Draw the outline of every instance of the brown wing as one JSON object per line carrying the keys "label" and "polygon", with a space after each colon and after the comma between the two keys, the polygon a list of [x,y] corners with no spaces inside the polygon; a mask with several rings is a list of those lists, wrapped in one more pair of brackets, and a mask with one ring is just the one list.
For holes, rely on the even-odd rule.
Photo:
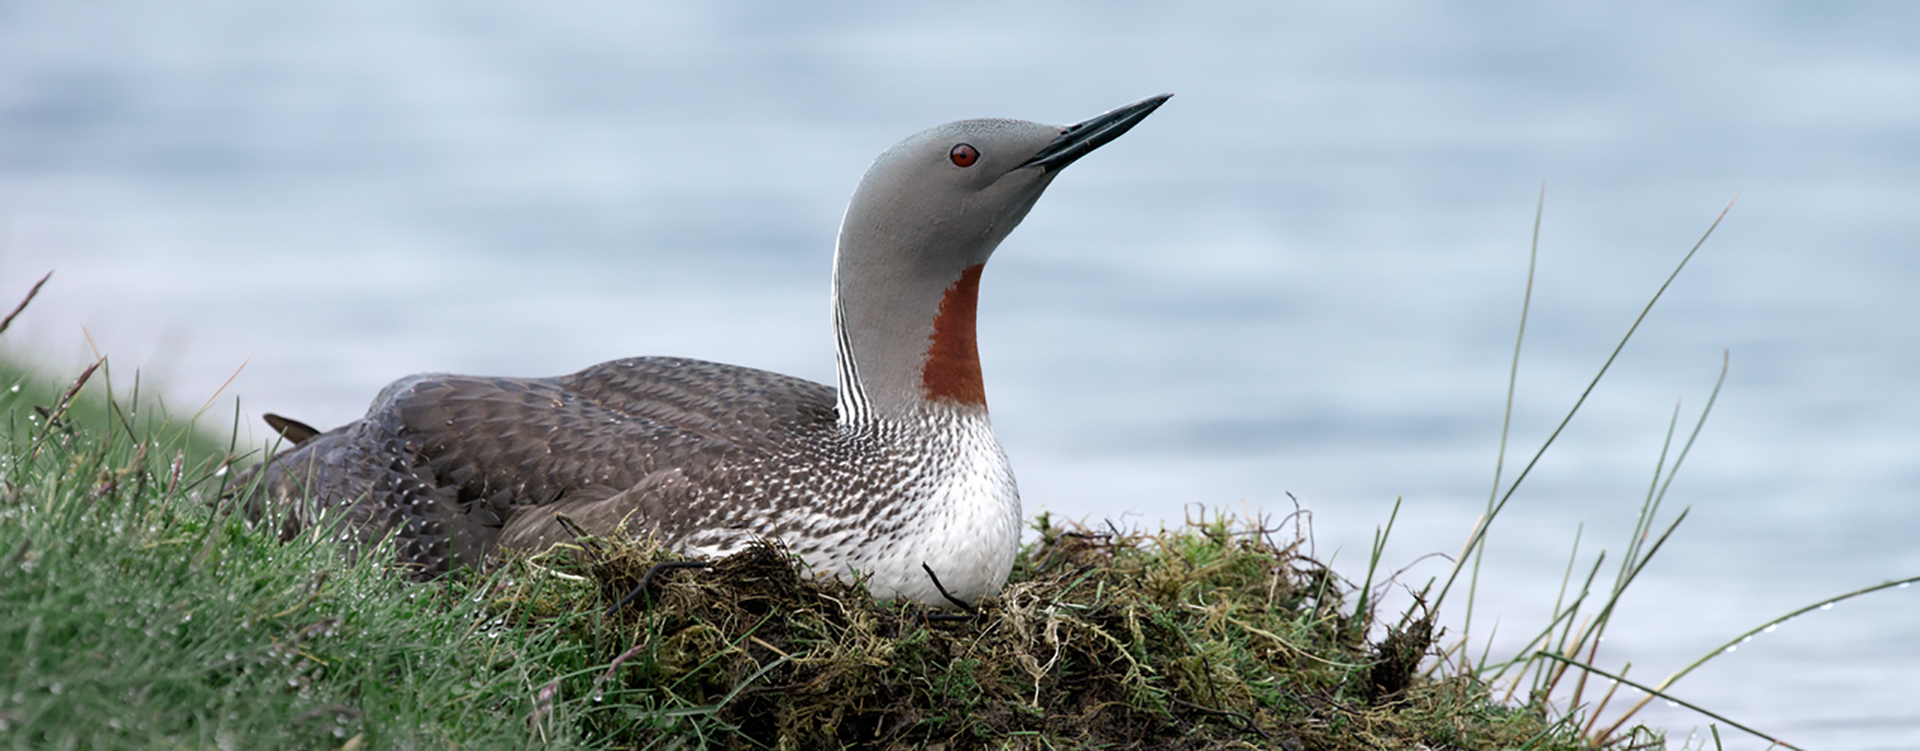
{"label": "brown wing", "polygon": [[576,505],[638,488],[646,478],[665,468],[694,479],[728,465],[747,463],[801,434],[828,429],[834,422],[834,392],[824,385],[754,369],[677,358],[637,358],[608,362],[560,378],[524,379],[440,375],[415,376],[389,385],[362,420],[311,438],[236,479],[259,486],[246,491],[249,509],[294,508],[285,530],[296,530],[319,510],[344,509],[344,522],[363,543],[393,532],[400,561],[427,577],[477,562],[497,543],[503,524],[532,507]]}

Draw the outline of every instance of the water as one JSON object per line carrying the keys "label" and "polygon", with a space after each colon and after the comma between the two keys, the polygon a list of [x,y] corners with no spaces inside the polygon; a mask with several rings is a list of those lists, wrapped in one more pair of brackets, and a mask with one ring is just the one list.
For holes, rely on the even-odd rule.
{"label": "water", "polygon": [[[1597,10],[1498,4],[1467,11],[1391,2],[1288,9],[1263,3],[770,7],[743,4],[245,3],[202,0],[183,4],[0,2],[0,297],[57,268],[47,289],[5,343],[70,373],[95,345],[187,413],[219,394],[204,420],[226,425],[235,395],[254,438],[267,409],[329,427],[355,417],[384,382],[418,370],[547,376],[618,356],[675,353],[831,379],[827,261],[843,201],[873,155],[907,133],[958,117],[1011,116],[1065,124],[1163,90],[1178,96],[1132,133],[1068,170],[996,257],[984,283],[980,329],[991,403],[1030,509],[1152,526],[1198,506],[1313,511],[1319,553],[1357,579],[1374,526],[1407,499],[1387,560],[1412,585],[1439,574],[1466,534],[1489,489],[1537,190],[1547,185],[1541,268],[1517,397],[1510,477],[1557,422],[1652,291],[1730,199],[1740,199],[1495,527],[1475,632],[1499,619],[1496,655],[1540,624],[1583,520],[1583,552],[1621,553],[1677,399],[1685,435],[1730,349],[1727,387],[1666,503],[1692,514],[1626,598],[1599,661],[1653,681],[1767,619],[1849,589],[1920,573],[1917,354],[1920,337],[1920,128],[1914,8],[1898,4],[1616,4]],[[1677,686],[1681,696],[1810,748],[1905,748],[1920,743],[1920,599],[1894,589],[1795,620],[1718,659]],[[1646,714],[1683,737],[1701,717],[1658,705]],[[1730,749],[1766,745],[1728,734]]]}

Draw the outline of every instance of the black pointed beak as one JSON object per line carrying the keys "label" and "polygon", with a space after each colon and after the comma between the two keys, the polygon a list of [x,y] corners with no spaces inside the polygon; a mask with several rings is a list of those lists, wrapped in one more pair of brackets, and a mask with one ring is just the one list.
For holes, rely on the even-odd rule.
{"label": "black pointed beak", "polygon": [[1125,133],[1169,99],[1173,94],[1164,94],[1136,102],[1107,112],[1086,121],[1068,127],[1066,131],[1019,167],[1037,166],[1048,171],[1056,171]]}

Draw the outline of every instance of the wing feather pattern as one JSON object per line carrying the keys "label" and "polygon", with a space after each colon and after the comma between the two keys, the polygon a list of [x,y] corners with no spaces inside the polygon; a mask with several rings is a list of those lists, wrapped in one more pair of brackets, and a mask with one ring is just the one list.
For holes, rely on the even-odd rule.
{"label": "wing feather pattern", "polygon": [[532,547],[568,538],[552,516],[562,512],[592,534],[612,533],[623,520],[642,525],[699,495],[740,467],[774,461],[785,449],[833,427],[835,394],[831,387],[766,371],[679,358],[633,358],[607,362],[564,377],[533,379],[439,375],[410,376],[387,387],[362,419],[305,440],[235,478],[252,516],[280,509],[283,535],[291,536],[324,512],[341,521],[348,539],[364,545],[392,533],[399,561],[423,579],[478,562],[498,544]]}

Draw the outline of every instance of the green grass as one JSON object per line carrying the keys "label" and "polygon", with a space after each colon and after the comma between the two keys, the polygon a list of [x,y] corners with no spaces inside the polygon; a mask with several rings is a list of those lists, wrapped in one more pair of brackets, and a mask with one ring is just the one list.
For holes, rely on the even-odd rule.
{"label": "green grass", "polygon": [[375,564],[347,564],[324,542],[305,537],[284,545],[209,507],[218,490],[219,446],[180,426],[109,407],[104,399],[81,399],[51,426],[37,406],[55,412],[63,389],[45,387],[9,368],[0,383],[20,386],[5,393],[4,486],[0,488],[0,694],[0,745],[22,748],[235,748],[336,747],[353,738],[376,747],[514,746],[527,736],[522,709],[532,706],[529,674],[563,662],[549,636],[481,632],[493,605],[475,601],[463,583],[408,588]]}
{"label": "green grass", "polygon": [[224,448],[160,413],[91,396],[106,390],[103,370],[65,407],[67,389],[10,369],[0,373],[6,428],[0,478],[0,744],[20,748],[156,748],[831,747],[1050,748],[1589,748],[1576,721],[1540,701],[1501,702],[1472,674],[1429,673],[1432,624],[1420,611],[1378,628],[1350,582],[1300,553],[1301,544],[1249,520],[1215,519],[1168,532],[1097,534],[1038,522],[1039,541],[1022,552],[1012,583],[971,621],[929,621],[907,606],[873,602],[860,588],[805,577],[777,548],[761,548],[702,571],[666,571],[639,603],[608,617],[604,611],[668,553],[640,541],[588,541],[538,557],[507,559],[491,572],[416,586],[385,568],[377,551],[355,564],[310,534],[287,543],[217,510]]}

